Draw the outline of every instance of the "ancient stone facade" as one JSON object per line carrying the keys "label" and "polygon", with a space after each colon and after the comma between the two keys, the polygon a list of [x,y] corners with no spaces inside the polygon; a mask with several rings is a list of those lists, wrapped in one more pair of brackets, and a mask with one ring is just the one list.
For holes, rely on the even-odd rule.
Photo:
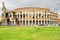
{"label": "ancient stone facade", "polygon": [[49,9],[45,8],[40,8],[34,7],[30,7],[18,8],[15,9],[10,11],[11,10],[7,10],[4,4],[4,2],[1,4],[3,4],[2,13],[2,25],[21,25],[19,26],[24,25],[31,25],[29,26],[34,25],[40,25],[38,26],[43,25],[56,25],[57,23],[58,14],[50,11]]}

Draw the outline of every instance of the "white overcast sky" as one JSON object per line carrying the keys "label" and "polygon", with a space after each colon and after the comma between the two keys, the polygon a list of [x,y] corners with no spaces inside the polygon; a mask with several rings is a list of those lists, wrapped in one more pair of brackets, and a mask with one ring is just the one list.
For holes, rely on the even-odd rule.
{"label": "white overcast sky", "polygon": [[0,14],[2,14],[2,9],[1,11],[2,7],[2,1],[4,1],[7,9],[12,10],[16,8],[27,7],[39,7],[44,8],[48,8],[53,11],[55,12],[59,12],[57,13],[60,14],[60,0],[0,0]]}

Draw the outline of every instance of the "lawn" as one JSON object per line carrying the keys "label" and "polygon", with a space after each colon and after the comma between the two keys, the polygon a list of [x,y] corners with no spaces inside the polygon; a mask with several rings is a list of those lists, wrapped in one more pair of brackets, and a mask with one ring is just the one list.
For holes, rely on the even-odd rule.
{"label": "lawn", "polygon": [[21,26],[23,27],[14,26],[16,27],[12,26],[0,26],[0,40],[60,40],[60,27],[55,27],[51,26],[53,27],[48,26],[42,27],[44,26]]}

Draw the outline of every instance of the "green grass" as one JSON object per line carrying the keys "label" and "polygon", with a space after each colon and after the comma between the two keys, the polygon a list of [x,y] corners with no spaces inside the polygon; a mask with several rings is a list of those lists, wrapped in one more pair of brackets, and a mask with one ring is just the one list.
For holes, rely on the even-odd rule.
{"label": "green grass", "polygon": [[[0,40],[60,40],[60,27],[56,27],[55,25],[55,27],[51,26],[52,27],[48,26],[43,27],[42,25],[42,27],[36,26],[38,27],[34,26],[29,27],[31,26],[27,27],[27,26],[20,27],[16,26],[17,27],[9,26],[0,26]],[[36,28],[39,27],[39,29]]]}

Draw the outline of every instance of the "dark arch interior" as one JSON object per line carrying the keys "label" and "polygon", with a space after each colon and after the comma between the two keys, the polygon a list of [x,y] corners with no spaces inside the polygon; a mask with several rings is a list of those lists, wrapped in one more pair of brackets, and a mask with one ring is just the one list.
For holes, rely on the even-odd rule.
{"label": "dark arch interior", "polygon": [[10,19],[7,19],[7,24],[10,24]]}
{"label": "dark arch interior", "polygon": [[8,13],[6,13],[6,19],[8,17]]}

